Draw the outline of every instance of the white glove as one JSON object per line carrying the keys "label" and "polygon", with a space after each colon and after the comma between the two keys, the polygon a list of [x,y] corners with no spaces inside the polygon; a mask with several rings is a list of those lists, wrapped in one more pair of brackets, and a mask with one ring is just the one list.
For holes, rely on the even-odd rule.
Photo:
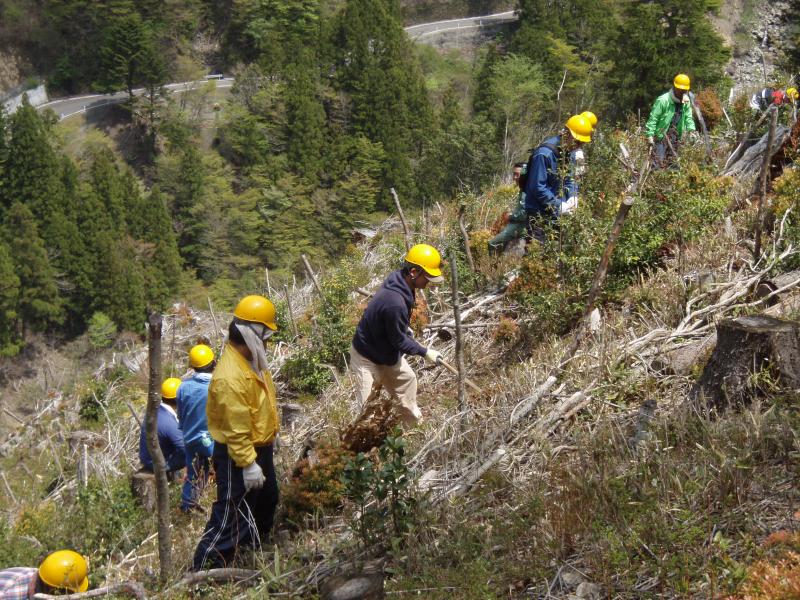
{"label": "white glove", "polygon": [[575,171],[575,175],[578,177],[582,176],[586,170],[585,156],[582,149],[574,150]]}
{"label": "white glove", "polygon": [[561,204],[561,214],[565,215],[574,213],[577,208],[578,204],[578,199],[576,196],[572,196]]}
{"label": "white glove", "polygon": [[649,136],[648,138],[647,136],[647,140],[650,146],[654,145],[655,141],[653,136]]}
{"label": "white glove", "polygon": [[243,468],[243,475],[245,490],[248,492],[254,489],[259,489],[265,484],[265,477],[261,468],[255,461],[249,465]]}
{"label": "white glove", "polygon": [[441,359],[441,353],[431,348],[428,348],[424,357],[428,363],[436,365]]}
{"label": "white glove", "polygon": [[691,97],[690,99],[689,93],[685,93],[682,98],[682,103],[685,104],[690,104],[691,102]]}

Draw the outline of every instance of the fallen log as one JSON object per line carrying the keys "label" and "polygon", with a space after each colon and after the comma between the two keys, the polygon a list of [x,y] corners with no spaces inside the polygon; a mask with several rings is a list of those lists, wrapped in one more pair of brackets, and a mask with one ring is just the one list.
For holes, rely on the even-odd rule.
{"label": "fallen log", "polygon": [[800,323],[778,319],[765,315],[756,315],[723,320],[717,326],[717,345],[701,376],[693,388],[690,396],[695,401],[704,401],[718,409],[746,403],[758,392],[752,378],[768,369],[773,369],[771,377],[779,381],[781,385],[792,389],[800,387]]}

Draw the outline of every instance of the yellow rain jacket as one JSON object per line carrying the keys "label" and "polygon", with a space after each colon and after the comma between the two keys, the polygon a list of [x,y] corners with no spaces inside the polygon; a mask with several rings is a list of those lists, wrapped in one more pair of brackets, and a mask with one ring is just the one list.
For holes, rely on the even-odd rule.
{"label": "yellow rain jacket", "polygon": [[265,370],[260,378],[253,370],[249,362],[232,346],[228,343],[215,370],[209,388],[206,409],[209,431],[213,440],[227,445],[229,456],[238,467],[244,467],[254,462],[257,457],[254,447],[267,445],[272,442],[279,428],[275,387],[270,374]]}

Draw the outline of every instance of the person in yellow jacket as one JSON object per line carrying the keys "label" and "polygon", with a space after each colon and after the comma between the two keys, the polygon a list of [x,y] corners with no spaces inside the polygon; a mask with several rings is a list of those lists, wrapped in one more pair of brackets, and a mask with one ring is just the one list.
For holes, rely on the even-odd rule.
{"label": "person in yellow jacket", "polygon": [[269,538],[279,494],[273,459],[273,442],[279,428],[275,388],[267,364],[264,344],[277,329],[275,307],[266,297],[252,295],[243,298],[236,307],[229,329],[227,342],[209,386],[206,410],[209,432],[214,441],[213,459],[216,475],[217,500],[213,503],[210,517],[194,555],[192,570],[196,571],[225,567],[231,564],[240,548],[260,548]]}

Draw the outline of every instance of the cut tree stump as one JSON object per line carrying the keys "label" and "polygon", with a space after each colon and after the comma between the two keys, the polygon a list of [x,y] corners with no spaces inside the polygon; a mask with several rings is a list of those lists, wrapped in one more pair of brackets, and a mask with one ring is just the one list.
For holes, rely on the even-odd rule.
{"label": "cut tree stump", "polygon": [[320,600],[381,600],[385,599],[383,561],[378,559],[370,561],[358,568],[353,565],[344,565],[338,568],[337,573],[325,579],[320,586]]}
{"label": "cut tree stump", "polygon": [[133,495],[145,510],[147,513],[154,513],[156,509],[156,498],[155,475],[152,473],[141,471],[134,473],[131,477],[131,490]]}
{"label": "cut tree stump", "polygon": [[723,320],[717,326],[717,342],[716,347],[701,376],[693,388],[691,396],[696,400],[704,398],[709,405],[719,409],[748,402],[756,391],[752,383],[752,377],[768,369],[772,370],[772,375],[784,388],[800,388],[800,323],[779,319],[765,315],[755,315]]}

